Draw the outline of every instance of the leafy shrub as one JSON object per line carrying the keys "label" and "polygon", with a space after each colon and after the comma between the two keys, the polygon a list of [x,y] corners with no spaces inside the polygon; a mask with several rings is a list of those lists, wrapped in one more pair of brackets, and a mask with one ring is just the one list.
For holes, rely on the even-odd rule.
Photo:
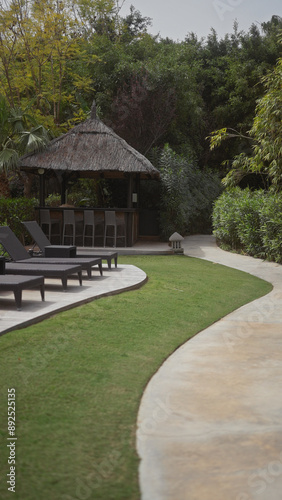
{"label": "leafy shrub", "polygon": [[222,185],[218,176],[209,170],[201,170],[197,168],[193,170],[189,186],[190,192],[191,193],[189,211],[190,215],[189,220],[189,233],[212,233],[212,213],[214,201],[217,199],[222,192]]}
{"label": "leafy shrub", "polygon": [[97,186],[104,183],[104,179],[97,180],[93,179],[79,179],[78,183],[75,184],[72,189],[69,190],[68,198],[68,202],[76,206],[86,206],[93,207],[98,205],[98,201],[97,192],[98,187]]}
{"label": "leafy shrub", "polygon": [[34,199],[20,198],[0,198],[0,225],[8,225],[20,240],[24,243],[26,234],[23,225],[20,223],[25,220],[34,220],[36,217],[35,208],[38,204],[38,200]]}
{"label": "leafy shrub", "polygon": [[235,188],[231,191],[222,193],[220,197],[215,201],[212,216],[213,228],[213,232],[216,237],[222,244],[228,248],[238,250],[241,246],[241,244],[238,232],[238,222],[239,216],[238,205],[241,194],[241,190],[239,188]]}
{"label": "leafy shrub", "polygon": [[267,196],[267,202],[262,206],[260,214],[261,226],[261,235],[267,258],[276,262],[282,263],[282,194],[275,194]]}
{"label": "leafy shrub", "polygon": [[254,256],[282,263],[282,194],[278,194],[266,193],[262,190],[253,192],[248,189],[243,190],[236,188],[225,192],[215,201],[213,215],[213,232],[220,244],[236,250],[240,250]]}
{"label": "leafy shrub", "polygon": [[48,197],[45,198],[45,206],[50,207],[58,207],[61,203],[61,195],[56,193],[51,193],[53,194],[49,194]]}
{"label": "leafy shrub", "polygon": [[183,234],[186,228],[186,220],[188,216],[186,212],[185,199],[185,167],[187,168],[184,160],[176,155],[169,147],[165,147],[160,158],[161,184],[161,201],[160,224],[162,235],[165,239],[168,239],[170,235],[176,231]]}
{"label": "leafy shrub", "polygon": [[[98,205],[97,193],[96,192],[98,184],[101,184],[104,179],[98,181],[90,179],[80,179],[74,184],[69,186],[67,199],[67,203],[71,205],[78,206],[89,206],[93,207]],[[45,205],[51,207],[57,207],[61,205],[61,195],[57,193],[53,193],[48,195],[45,200]]]}
{"label": "leafy shrub", "polygon": [[162,236],[165,240],[176,231],[183,235],[190,233],[201,232],[211,232],[211,218],[213,203],[215,199],[222,191],[220,181],[217,176],[209,172],[204,172],[199,169],[195,163],[192,153],[181,156],[177,155],[169,146],[165,146],[157,163],[157,165],[161,173],[161,197],[160,224]]}
{"label": "leafy shrub", "polygon": [[238,196],[237,215],[237,230],[240,243],[246,253],[259,257],[265,257],[265,251],[261,234],[261,227],[260,212],[265,200],[265,195],[262,190],[253,192],[247,189],[241,191],[239,198]]}

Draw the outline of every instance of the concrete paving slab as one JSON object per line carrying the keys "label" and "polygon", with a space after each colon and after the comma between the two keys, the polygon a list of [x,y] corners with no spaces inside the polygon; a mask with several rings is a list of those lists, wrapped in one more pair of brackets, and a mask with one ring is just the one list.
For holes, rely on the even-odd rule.
{"label": "concrete paving slab", "polygon": [[118,251],[118,255],[152,255],[156,254],[161,255],[172,254],[173,252],[171,247],[168,242],[164,242],[153,239],[146,239],[142,240],[138,240],[132,247],[95,247],[79,247],[77,251],[78,255],[83,253],[91,255],[91,253],[107,251]]}
{"label": "concrete paving slab", "polygon": [[184,250],[186,255],[204,259],[248,272],[273,283],[273,292],[235,311],[194,337],[170,356],[150,381],[144,393],[138,414],[137,449],[141,459],[139,474],[142,500],[282,500],[282,400],[281,396],[282,378],[282,266],[220,250],[212,236],[193,236],[184,239]]}
{"label": "concrete paving slab", "polygon": [[84,274],[83,285],[79,286],[76,280],[69,280],[67,289],[64,293],[60,280],[51,280],[45,279],[45,301],[41,302],[41,297],[38,289],[34,290],[23,290],[22,311],[17,311],[13,293],[0,294],[0,335],[17,328],[21,328],[42,320],[57,312],[75,307],[101,297],[118,293],[139,287],[146,282],[146,274],[140,269],[135,266],[129,265],[120,265],[116,268],[108,269],[108,267],[103,265],[103,276],[93,273],[93,278],[89,281]]}

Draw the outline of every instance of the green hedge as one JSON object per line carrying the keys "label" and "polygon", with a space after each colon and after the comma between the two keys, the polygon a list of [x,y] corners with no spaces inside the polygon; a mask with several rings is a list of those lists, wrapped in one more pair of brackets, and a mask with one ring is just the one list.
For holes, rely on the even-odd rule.
{"label": "green hedge", "polygon": [[261,226],[260,230],[261,236],[267,257],[270,260],[274,260],[275,262],[282,263],[282,194],[270,197],[269,196],[268,202],[263,205],[260,212]]}
{"label": "green hedge", "polygon": [[6,225],[10,227],[22,243],[26,243],[25,238],[27,234],[21,222],[25,220],[35,220],[36,215],[35,208],[38,204],[38,200],[34,199],[22,198],[14,198],[10,199],[4,198],[0,198],[0,225]]}
{"label": "green hedge", "polygon": [[223,193],[215,202],[212,216],[213,224],[213,232],[221,245],[228,249],[233,249],[254,256],[277,262],[282,264],[282,194],[265,193],[264,191],[251,191],[248,189],[233,188],[235,189]]}

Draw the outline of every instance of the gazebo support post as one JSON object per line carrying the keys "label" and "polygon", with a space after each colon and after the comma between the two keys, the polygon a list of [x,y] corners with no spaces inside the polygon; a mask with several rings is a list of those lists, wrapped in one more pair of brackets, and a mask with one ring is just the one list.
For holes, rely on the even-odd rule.
{"label": "gazebo support post", "polygon": [[66,204],[66,200],[67,182],[67,175],[64,173],[63,172],[61,183],[61,205],[62,205]]}
{"label": "gazebo support post", "polygon": [[131,174],[129,174],[128,178],[128,182],[127,199],[127,208],[132,208],[133,206],[132,198],[133,192],[133,181],[134,183],[133,175]]}
{"label": "gazebo support post", "polygon": [[[131,174],[131,172],[128,176],[127,204],[127,208],[135,208],[139,206],[140,182],[140,174]],[[136,224],[137,220],[133,220],[136,214],[129,212],[127,218],[127,245],[132,247],[135,235],[134,234],[134,228]],[[138,228],[137,233],[138,235]]]}
{"label": "gazebo support post", "polygon": [[136,187],[137,199],[136,208],[139,208],[140,204],[140,174],[136,174]]}
{"label": "gazebo support post", "polygon": [[[132,233],[133,225],[132,214],[130,211],[127,215],[127,219],[126,223],[127,227],[126,228],[127,240],[126,244],[131,247],[132,245]],[[128,178],[127,199],[127,208],[132,208],[133,204],[132,203],[133,183],[133,175],[129,173]]]}
{"label": "gazebo support post", "polygon": [[44,170],[43,172],[39,172],[39,202],[41,207],[44,207],[45,205],[45,183]]}

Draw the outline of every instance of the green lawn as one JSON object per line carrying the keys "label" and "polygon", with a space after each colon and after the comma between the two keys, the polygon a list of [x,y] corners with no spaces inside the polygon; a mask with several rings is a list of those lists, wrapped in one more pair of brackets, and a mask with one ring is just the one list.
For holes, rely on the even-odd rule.
{"label": "green lawn", "polygon": [[[141,289],[101,299],[60,314],[26,329],[12,332],[0,337],[1,414],[0,427],[0,499],[5,500],[12,497],[21,500],[139,500],[138,459],[135,449],[136,417],[142,393],[150,378],[166,358],[179,346],[198,332],[236,308],[270,291],[271,285],[250,275],[212,263],[182,256],[131,256],[120,258],[119,262],[133,264],[141,268],[147,273],[149,280]],[[7,490],[8,457],[7,438],[7,388],[16,388],[16,494]]]}

